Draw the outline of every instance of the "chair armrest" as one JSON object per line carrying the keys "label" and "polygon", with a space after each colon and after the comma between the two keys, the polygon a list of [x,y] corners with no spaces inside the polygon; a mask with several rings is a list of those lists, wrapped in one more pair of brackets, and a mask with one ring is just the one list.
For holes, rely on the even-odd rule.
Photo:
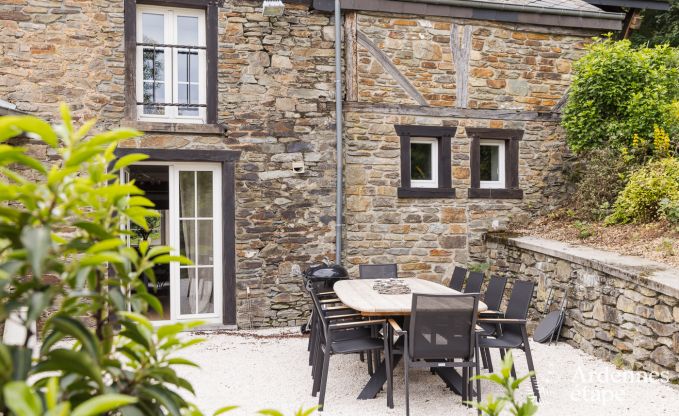
{"label": "chair armrest", "polygon": [[495,318],[483,318],[477,320],[477,323],[489,323],[510,324],[525,324],[528,322],[524,319],[517,319]]}
{"label": "chair armrest", "polygon": [[331,320],[343,319],[354,318],[360,318],[361,316],[362,315],[355,313],[351,313],[353,314],[332,315],[326,317],[326,319]]}
{"label": "chair armrest", "polygon": [[486,316],[503,316],[504,314],[505,313],[495,310],[487,310],[479,312],[479,316],[483,317]]}
{"label": "chair armrest", "polygon": [[405,333],[397,322],[393,319],[388,319],[388,322],[395,332],[395,333],[400,335],[404,333]]}
{"label": "chair armrest", "polygon": [[317,297],[322,300],[328,299],[331,298],[337,298],[337,296],[335,292],[333,291],[329,291],[327,292],[321,292],[317,294]]}
{"label": "chair armrest", "polygon": [[353,311],[353,309],[345,305],[339,305],[337,306],[329,306],[323,309],[325,311],[337,311],[342,310]]}
{"label": "chair armrest", "polygon": [[383,319],[379,320],[374,320],[360,321],[341,323],[333,324],[329,325],[329,329],[331,330],[362,327],[368,326],[379,325],[385,324],[383,323],[387,322]]}

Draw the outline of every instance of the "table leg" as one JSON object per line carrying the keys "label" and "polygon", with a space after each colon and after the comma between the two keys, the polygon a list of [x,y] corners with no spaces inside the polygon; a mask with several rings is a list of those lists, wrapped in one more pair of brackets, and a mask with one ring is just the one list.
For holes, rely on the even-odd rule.
{"label": "table leg", "polygon": [[[453,368],[447,367],[435,368],[436,373],[446,384],[449,387],[458,395],[462,395],[462,391],[464,382],[463,378],[457,370]],[[473,389],[470,393],[470,396],[474,394]]]}
{"label": "table leg", "polygon": [[[359,400],[363,400],[374,399],[379,392],[383,387],[387,380],[386,361],[384,361],[389,358],[385,356],[385,360],[383,360],[377,365],[372,376],[361,392],[358,397]],[[398,365],[402,357],[401,353],[394,354],[392,370]],[[393,345],[392,348],[401,348],[402,352],[403,337],[399,337]]]}

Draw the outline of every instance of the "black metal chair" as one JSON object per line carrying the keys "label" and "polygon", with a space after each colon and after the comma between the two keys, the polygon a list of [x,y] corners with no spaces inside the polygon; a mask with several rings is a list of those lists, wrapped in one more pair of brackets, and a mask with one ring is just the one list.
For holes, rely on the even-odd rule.
{"label": "black metal chair", "polygon": [[464,284],[465,279],[468,272],[466,268],[455,266],[452,276],[449,282],[449,288],[453,289],[459,292],[462,292]]}
{"label": "black metal chair", "polygon": [[[441,369],[446,368],[461,368],[463,381],[462,390],[462,399],[469,402],[472,398],[471,380],[473,373],[480,374],[478,339],[475,331],[478,309],[478,294],[439,295],[413,294],[411,319],[408,331],[402,330],[396,321],[390,319],[389,324],[395,333],[404,337],[403,354],[405,377],[406,415],[409,415],[409,368]],[[387,364],[387,402],[389,407],[393,407],[393,373],[392,366],[393,360],[391,348],[389,348]],[[476,399],[481,400],[480,380],[476,379]]]}
{"label": "black metal chair", "polygon": [[[499,324],[499,329],[492,337],[481,335],[479,342],[480,348],[484,349],[495,348],[499,349],[500,355],[504,359],[505,354],[508,349],[519,349],[523,350],[526,356],[527,364],[529,371],[534,372],[534,367],[526,327],[526,320],[529,308],[532,298],[535,284],[533,282],[518,280],[514,282],[504,317],[484,318],[479,318],[479,324]],[[539,402],[540,398],[537,380],[535,375],[531,375],[531,381],[533,392]],[[514,368],[511,369],[512,376],[516,378],[516,373]]]}
{"label": "black metal chair", "polygon": [[319,395],[319,411],[323,410],[326,390],[330,356],[337,354],[351,354],[363,352],[377,352],[383,349],[385,344],[383,340],[374,336],[377,331],[370,331],[374,327],[381,327],[386,330],[386,320],[356,320],[355,316],[328,315],[324,310],[317,296],[311,294],[317,319],[315,320],[317,337],[315,341],[312,371],[313,381],[312,396]]}
{"label": "black metal chair", "polygon": [[359,265],[359,279],[379,279],[398,278],[397,264],[366,264],[364,265]]}
{"label": "black metal chair", "polygon": [[477,272],[473,271],[469,273],[463,293],[480,293],[482,285],[484,280],[484,276],[483,272]]}
{"label": "black metal chair", "polygon": [[483,297],[483,301],[487,306],[489,310],[483,313],[497,313],[500,309],[506,286],[508,279],[505,277],[493,276],[489,281],[488,285],[484,293]]}
{"label": "black metal chair", "polygon": [[[507,277],[492,276],[483,295],[483,300],[489,309],[480,313],[480,317],[501,317],[503,313],[499,312],[507,282]],[[483,330],[479,331],[479,335],[490,336],[494,334],[498,329],[498,324],[480,323],[479,326]],[[488,349],[483,349],[481,350],[484,368],[488,368],[490,372],[493,372],[492,362]]]}

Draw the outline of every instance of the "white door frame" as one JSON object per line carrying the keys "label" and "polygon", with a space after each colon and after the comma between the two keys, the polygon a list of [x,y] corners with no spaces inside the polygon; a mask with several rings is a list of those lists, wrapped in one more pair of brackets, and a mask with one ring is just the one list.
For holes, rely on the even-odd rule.
{"label": "white door frame", "polygon": [[208,171],[213,173],[213,216],[210,218],[213,222],[213,313],[180,315],[180,266],[178,262],[171,262],[170,267],[170,320],[160,320],[152,321],[155,326],[183,320],[200,320],[211,324],[216,323],[221,325],[223,318],[223,285],[224,277],[222,267],[223,263],[222,208],[222,168],[220,163],[208,162],[145,162],[137,162],[133,165],[154,165],[167,166],[169,173],[169,217],[170,223],[168,241],[172,249],[171,254],[176,256],[180,254],[179,218],[179,171]]}

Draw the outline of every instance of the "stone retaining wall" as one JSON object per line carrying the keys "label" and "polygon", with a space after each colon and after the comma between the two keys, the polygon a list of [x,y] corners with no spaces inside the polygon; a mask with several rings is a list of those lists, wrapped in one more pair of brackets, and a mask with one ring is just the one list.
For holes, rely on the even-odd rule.
{"label": "stone retaining wall", "polygon": [[567,315],[561,336],[570,344],[598,357],[608,360],[622,360],[630,368],[651,372],[671,380],[679,380],[679,271],[664,265],[638,258],[622,256],[594,249],[570,246],[560,242],[529,237],[514,238],[490,233],[486,238],[487,258],[477,258],[490,264],[490,274],[535,280],[537,288],[530,314],[534,325],[540,319],[550,287],[555,287],[556,303],[560,302],[564,290],[569,289]]}

